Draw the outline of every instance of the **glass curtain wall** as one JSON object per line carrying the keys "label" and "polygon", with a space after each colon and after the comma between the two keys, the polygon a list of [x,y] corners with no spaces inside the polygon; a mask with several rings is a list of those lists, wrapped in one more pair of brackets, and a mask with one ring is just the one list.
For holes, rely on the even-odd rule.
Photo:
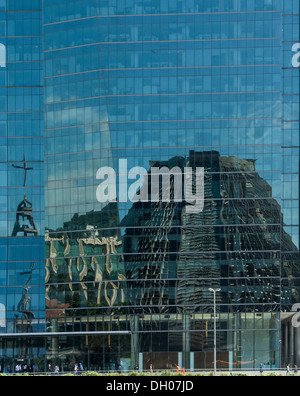
{"label": "glass curtain wall", "polygon": [[[271,368],[280,366],[281,257],[282,248],[298,257],[298,240],[288,225],[288,213],[282,206],[283,145],[282,140],[282,24],[281,1],[273,0],[247,1],[160,0],[82,1],[44,0],[46,182],[46,198],[46,296],[47,312],[58,331],[111,331],[111,337],[98,335],[102,352],[94,362],[103,369],[121,362],[145,368],[174,368],[179,361],[185,368],[208,369],[213,367],[213,297],[208,287],[222,288],[217,297],[218,325],[218,366],[227,369],[254,369],[262,362]],[[203,212],[190,215],[185,204],[122,199],[106,204],[97,203],[96,192],[99,182],[95,177],[100,167],[113,167],[119,181],[124,169],[119,166],[125,159],[128,172],[134,167],[143,167],[148,172],[152,166],[170,168],[201,167],[205,168],[205,199]],[[118,343],[111,341],[115,330],[132,332],[132,338],[121,334]],[[118,183],[118,193],[123,192],[124,184]],[[290,269],[297,278],[297,266]]]}
{"label": "glass curtain wall", "polygon": [[0,280],[0,330],[1,340],[0,365],[2,371],[11,372],[18,361],[33,364],[35,359],[45,352],[45,348],[35,348],[27,338],[6,338],[5,335],[11,335],[46,331],[45,312],[45,253],[44,230],[44,172],[43,111],[42,36],[42,1],[36,0],[25,1],[1,0],[0,5]]}
{"label": "glass curtain wall", "polygon": [[[77,362],[90,369],[115,370],[121,363],[122,369],[173,369],[178,364],[187,369],[213,369],[213,296],[209,288],[222,289],[217,294],[217,357],[219,369],[230,370],[272,368],[300,362],[299,333],[292,323],[299,297],[299,75],[297,48],[299,41],[299,2],[292,0],[15,0],[0,0],[0,361],[2,370],[13,371],[17,362],[25,362],[36,370],[45,370],[58,364],[62,371],[72,370]],[[204,199],[199,210],[191,212],[191,203],[174,198],[186,180],[187,173],[192,172],[189,194],[197,192],[196,169],[204,169],[203,189]],[[151,179],[153,169],[170,171],[166,190],[163,184],[166,175]],[[99,191],[113,199],[99,203]]]}
{"label": "glass curtain wall", "polygon": [[282,202],[284,217],[284,229],[291,237],[296,249],[292,249],[284,243],[282,245],[282,267],[281,271],[282,275],[282,307],[281,328],[282,350],[282,366],[299,364],[300,358],[299,334],[300,329],[293,326],[293,320],[299,299],[299,178],[299,86],[299,71],[300,63],[298,62],[297,49],[300,45],[299,10],[299,3],[291,1],[286,2],[282,1],[283,19],[282,56],[283,60],[282,77],[282,100],[283,104],[282,125]]}

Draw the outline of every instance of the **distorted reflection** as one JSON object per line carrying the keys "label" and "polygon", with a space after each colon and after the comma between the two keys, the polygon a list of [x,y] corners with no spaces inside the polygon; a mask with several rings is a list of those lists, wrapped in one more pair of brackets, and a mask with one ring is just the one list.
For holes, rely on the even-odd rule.
{"label": "distorted reflection", "polygon": [[[80,217],[81,226],[84,231],[56,233],[57,237],[52,233],[46,233],[46,241],[48,248],[48,253],[46,261],[46,283],[49,287],[47,289],[47,298],[53,300],[56,296],[59,301],[73,302],[76,306],[86,306],[86,304],[91,304],[91,306],[106,306],[111,307],[115,305],[122,305],[125,301],[125,285],[119,283],[125,281],[125,276],[123,268],[122,241],[119,233],[113,230],[107,231],[102,231],[99,223],[91,227],[90,222],[91,213]],[[65,226],[77,228],[76,224],[77,216],[74,216],[73,220]],[[59,287],[60,280],[67,285],[68,292],[63,285]]]}
{"label": "distorted reflection", "polygon": [[[100,328],[113,329],[125,328],[134,332],[131,346],[134,350],[134,360],[138,361],[138,351],[144,351],[143,358],[145,363],[153,356],[146,353],[150,342],[147,331],[177,331],[169,334],[169,342],[162,335],[152,344],[155,351],[164,351],[166,342],[176,349],[185,351],[183,358],[188,367],[190,352],[196,350],[194,358],[199,367],[208,366],[212,357],[204,351],[210,348],[212,341],[212,308],[209,287],[221,288],[222,292],[217,295],[219,325],[225,332],[219,334],[219,342],[224,346],[238,342],[230,331],[239,328],[253,328],[253,317],[260,327],[268,329],[264,338],[266,342],[275,342],[278,333],[269,329],[278,327],[278,314],[282,301],[288,303],[297,298],[292,287],[287,287],[283,301],[280,292],[280,274],[283,270],[291,280],[300,276],[298,263],[299,253],[290,235],[282,230],[283,217],[280,204],[273,196],[271,184],[264,179],[256,169],[256,160],[221,156],[218,151],[197,152],[191,151],[187,157],[175,157],[167,161],[149,161],[150,167],[169,168],[180,167],[184,176],[184,168],[190,167],[194,170],[198,167],[205,168],[204,191],[205,195],[204,210],[198,213],[189,213],[185,202],[161,202],[132,202],[126,216],[120,221],[119,203],[110,203],[100,211],[92,211],[83,215],[76,214],[61,228],[46,232],[46,303],[50,328],[62,331],[81,328],[92,331]],[[250,346],[250,333],[246,333],[240,341],[244,352],[234,364],[232,352],[223,351],[221,367],[228,368],[236,366],[251,367],[255,364]],[[174,177],[170,177],[170,196],[174,196]],[[278,357],[275,352],[271,360],[274,365]],[[281,251],[285,252],[281,269]],[[160,185],[160,197],[164,193]],[[191,329],[197,332],[189,336]],[[109,337],[108,342],[109,351],[111,346]]]}
{"label": "distorted reflection", "polygon": [[[255,169],[255,160],[221,156],[218,152],[192,152],[187,158],[176,157],[164,162],[151,161],[151,166],[164,167],[205,167],[205,205],[202,213],[187,213],[185,203],[172,202],[135,202],[121,223],[118,216],[118,203],[111,203],[99,212],[92,212],[79,216],[75,214],[71,221],[64,224],[64,229],[48,232],[46,238],[48,248],[46,267],[47,298],[56,299],[52,294],[62,296],[58,301],[84,306],[88,302],[96,306],[121,306],[125,304],[134,307],[133,312],[168,312],[175,306],[193,310],[199,304],[206,310],[211,310],[209,294],[205,291],[208,286],[223,287],[218,303],[229,304],[232,311],[276,311],[280,304],[280,250],[282,244],[285,251],[298,252],[289,235],[281,230],[282,215],[279,203],[272,196],[272,188]],[[299,275],[299,268],[288,264],[286,269],[294,277]],[[174,191],[174,179],[172,179],[170,191]]]}

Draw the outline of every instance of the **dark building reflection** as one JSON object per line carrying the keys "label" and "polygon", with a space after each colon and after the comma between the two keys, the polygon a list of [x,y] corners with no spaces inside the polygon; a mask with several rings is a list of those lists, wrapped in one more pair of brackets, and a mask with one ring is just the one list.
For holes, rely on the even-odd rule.
{"label": "dark building reflection", "polygon": [[[135,203],[122,223],[123,228],[127,226],[124,239],[125,266],[129,300],[133,313],[143,315],[152,315],[151,330],[166,330],[179,329],[173,314],[181,321],[180,329],[184,332],[170,333],[168,342],[172,345],[180,345],[189,353],[194,347],[198,350],[212,344],[212,333],[198,333],[192,341],[188,333],[192,330],[207,330],[208,322],[194,319],[212,312],[212,297],[208,291],[209,287],[222,288],[217,301],[220,314],[220,328],[230,330],[243,328],[240,315],[254,314],[261,319],[264,312],[269,314],[273,321],[272,326],[276,327],[276,316],[278,322],[281,303],[281,271],[285,271],[285,276],[292,278],[299,278],[299,253],[290,236],[282,230],[283,218],[280,205],[272,196],[272,186],[260,176],[255,167],[255,160],[232,157],[223,157],[217,152],[191,152],[188,158],[177,157],[167,162],[151,163],[151,166],[172,168],[179,165],[183,172],[184,167],[205,167],[205,203],[203,212],[196,214],[188,214],[184,203]],[[283,269],[281,269],[281,250],[293,252],[293,262],[283,261]],[[231,339],[223,332],[219,341],[226,349],[230,342],[244,342]],[[140,349],[148,349],[149,339],[141,339]],[[230,360],[229,353],[224,353],[223,358],[226,369]],[[134,331],[149,328],[140,321]],[[271,332],[269,342],[274,349],[276,340]],[[243,326],[250,328],[256,326],[250,320]],[[245,359],[245,355],[235,356],[235,361]],[[189,366],[189,356],[185,360],[185,367]],[[269,365],[275,364],[275,355]],[[247,363],[253,365],[252,356]],[[155,318],[160,318],[161,322],[155,322]],[[296,293],[291,289],[286,293]],[[158,312],[165,316],[155,316]]]}
{"label": "dark building reflection", "polygon": [[[205,203],[203,212],[196,214],[187,213],[185,203],[140,203],[135,203],[122,223],[122,227],[127,227],[124,239],[124,254],[126,254],[126,278],[138,281],[130,283],[132,301],[138,306],[145,306],[152,311],[168,311],[167,305],[189,306],[202,305],[204,309],[210,309],[211,299],[206,291],[209,286],[222,287],[223,293],[219,298],[219,303],[228,304],[228,309],[236,312],[243,311],[278,311],[280,304],[280,251],[283,244],[286,251],[298,251],[290,236],[284,232],[281,235],[281,225],[283,221],[280,204],[272,196],[272,187],[259,174],[255,168],[255,160],[239,159],[235,157],[223,157],[217,152],[191,152],[188,158],[174,158],[167,162],[152,163],[152,166],[172,168],[177,165],[184,171],[185,167],[205,167]],[[176,292],[172,294],[164,293],[167,283],[166,278],[178,279],[174,284]],[[292,269],[289,264],[285,270],[292,272],[293,276],[299,276],[299,269],[296,264]]]}
{"label": "dark building reflection", "polygon": [[[141,352],[144,366],[154,359],[163,367],[173,367],[177,359],[176,354],[182,350],[185,367],[189,367],[194,352],[193,363],[200,367],[210,367],[212,338],[212,297],[207,289],[214,287],[223,289],[217,299],[219,319],[221,358],[223,368],[235,368],[233,361],[241,367],[254,366],[253,349],[249,347],[252,340],[235,335],[236,330],[255,328],[264,317],[265,341],[270,345],[270,366],[277,365],[279,333],[280,310],[282,302],[281,277],[283,272],[289,284],[285,289],[285,298],[288,304],[297,299],[296,291],[292,286],[294,279],[300,277],[298,264],[299,253],[290,236],[282,230],[283,218],[280,205],[272,195],[272,187],[255,169],[255,160],[221,156],[218,152],[192,152],[186,157],[175,157],[168,161],[151,162],[150,167],[179,167],[183,172],[186,167],[205,169],[204,188],[205,202],[203,212],[189,213],[185,202],[137,202],[132,205],[124,219],[120,223],[118,203],[111,203],[98,212],[93,211],[83,215],[76,215],[59,230],[49,230],[46,234],[47,255],[46,264],[46,299],[48,327],[55,331],[89,331],[121,329],[131,330],[134,335],[127,346],[133,354],[134,364],[138,362]],[[112,341],[109,336],[104,348],[106,356],[111,356]],[[54,343],[51,348],[51,356],[58,357],[59,352]],[[174,177],[170,178],[171,197],[174,192]],[[104,358],[104,364],[107,368],[111,363]],[[148,178],[149,188],[151,192],[151,178]],[[287,252],[281,262],[282,251]],[[161,351],[169,350],[166,357]]]}

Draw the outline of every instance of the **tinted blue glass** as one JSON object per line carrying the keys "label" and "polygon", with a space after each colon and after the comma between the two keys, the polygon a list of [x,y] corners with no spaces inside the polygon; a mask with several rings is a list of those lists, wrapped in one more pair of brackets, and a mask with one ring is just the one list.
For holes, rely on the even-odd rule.
{"label": "tinted blue glass", "polygon": [[0,160],[1,173],[0,192],[0,227],[1,305],[0,333],[29,333],[45,331],[45,317],[44,278],[45,274],[44,229],[44,168],[43,117],[42,46],[42,24],[41,1],[20,2],[2,1],[0,5],[0,11],[6,11],[1,14],[0,29],[0,101],[1,105],[0,138],[1,153]]}
{"label": "tinted blue glass", "polygon": [[[213,297],[208,288],[220,288],[217,297],[218,325],[217,347],[219,366],[224,369],[255,369],[260,361],[269,369],[300,362],[287,351],[297,350],[297,333],[292,324],[294,304],[299,303],[299,41],[299,0],[43,0],[0,0],[0,83],[0,198],[0,333],[48,331],[53,337],[36,338],[33,348],[40,348],[43,369],[50,363],[68,371],[78,358],[86,368],[114,370],[120,363],[125,370],[151,361],[156,369],[169,368],[178,362],[188,369],[211,369],[213,360]],[[170,178],[152,176],[155,170],[172,169]],[[17,356],[22,343],[13,337],[13,355]],[[200,169],[204,170],[203,182],[198,190],[196,173]],[[193,193],[201,196],[199,207],[188,198]],[[80,331],[83,337],[70,337]],[[1,350],[5,355],[5,338]]]}
{"label": "tinted blue glass", "polygon": [[[218,299],[218,309],[222,315],[222,328],[228,332],[243,311],[243,322],[237,328],[249,328],[244,341],[252,337],[257,343],[278,338],[278,324],[281,301],[277,289],[280,283],[280,253],[282,249],[296,252],[299,245],[298,237],[288,229],[281,232],[283,217],[289,218],[288,207],[284,210],[281,177],[291,155],[283,163],[282,119],[291,106],[282,107],[281,75],[282,27],[281,3],[277,1],[246,2],[242,1],[141,1],[45,2],[45,117],[47,190],[46,195],[46,227],[48,234],[48,257],[55,251],[57,269],[52,269],[49,261],[49,297],[68,304],[67,315],[73,311],[75,295],[81,310],[81,321],[86,321],[86,306],[100,307],[105,318],[111,307],[120,307],[134,318],[130,324],[131,331],[143,331],[137,352],[145,353],[152,344],[152,350],[170,359],[169,351],[180,352],[185,347],[184,366],[190,365],[190,352],[198,353],[198,368],[204,368],[205,342],[195,347],[196,333],[187,338],[188,331],[198,329],[201,338],[201,328],[193,321],[210,319],[210,294],[206,285],[223,286]],[[189,165],[206,168],[204,212],[189,216],[183,204],[162,205],[145,202],[133,202],[119,197],[131,183],[121,178],[120,160],[126,160],[126,172],[135,167],[142,167],[149,171],[152,165],[183,168]],[[117,191],[119,202],[101,205],[95,198],[99,182],[95,176],[100,167],[112,167],[118,177]],[[268,352],[251,350],[241,345],[242,355],[237,356],[220,333],[219,343],[226,351],[224,359],[230,367],[232,352],[236,361],[269,360],[274,366],[279,364],[278,346]],[[176,340],[154,342],[151,335],[159,338],[161,329],[172,331],[178,328],[183,332]],[[264,322],[252,316],[256,311],[273,319]],[[252,332],[258,324],[265,329],[264,336]],[[158,328],[152,322],[152,315],[160,315]],[[287,197],[298,195],[296,186]]]}

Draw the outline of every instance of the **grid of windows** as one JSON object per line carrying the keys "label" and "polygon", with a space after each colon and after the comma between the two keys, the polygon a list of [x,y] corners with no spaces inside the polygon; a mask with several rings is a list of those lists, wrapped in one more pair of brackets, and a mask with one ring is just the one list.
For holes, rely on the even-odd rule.
{"label": "grid of windows", "polygon": [[[264,361],[274,368],[280,364],[279,347],[281,295],[281,247],[297,252],[298,242],[282,229],[282,163],[277,159],[282,157],[281,3],[274,1],[241,2],[181,1],[66,2],[45,1],[45,120],[47,184],[46,195],[46,214],[48,271],[47,286],[49,300],[65,304],[66,309],[58,321],[62,332],[70,328],[75,310],[82,327],[97,329],[107,323],[109,313],[113,312],[115,319],[110,328],[131,330],[135,364],[143,356],[144,365],[150,360],[156,365],[171,367],[181,352],[184,367],[209,368],[212,362],[212,299],[208,286],[222,287],[217,303],[220,316],[218,332],[219,357],[225,368],[254,368],[256,361]],[[119,159],[127,159],[128,169],[139,166],[149,169],[151,165],[183,168],[188,165],[205,168],[205,201],[203,214],[188,215],[183,204],[164,204],[120,202],[101,205],[94,199],[98,183],[95,176],[99,167],[112,166],[119,176]],[[109,368],[109,358],[120,360],[123,351],[110,351],[109,347],[103,351],[105,364],[99,363],[102,368]],[[263,315],[271,315],[272,321],[262,321]],[[252,320],[255,314],[261,331]],[[55,256],[55,264],[49,259]],[[252,348],[250,340],[257,346]]]}
{"label": "grid of windows", "polygon": [[[43,118],[42,27],[42,1],[24,1],[0,0],[0,108],[0,240],[0,293],[1,313],[0,330],[1,336],[6,334],[40,332],[46,330],[45,313],[45,252],[44,229],[44,164]],[[7,369],[14,359],[8,349],[0,348],[0,358],[2,370]]]}
{"label": "grid of windows", "polygon": [[[299,68],[292,68],[292,45],[299,40],[299,0],[56,0],[0,1],[0,39],[7,48],[7,67],[0,70],[0,104],[5,111],[0,116],[0,201],[0,288],[3,292],[7,321],[5,332],[53,332],[53,337],[32,338],[32,346],[23,347],[23,340],[3,338],[2,351],[11,348],[11,360],[22,350],[26,360],[31,347],[38,351],[35,358],[43,368],[50,362],[68,371],[79,359],[85,367],[98,369],[131,368],[139,364],[145,368],[152,363],[155,369],[171,368],[179,362],[187,369],[210,369],[213,365],[213,308],[210,287],[222,288],[217,297],[218,323],[217,339],[219,367],[225,369],[255,369],[260,362],[272,369],[288,363],[299,363],[300,353],[293,341],[300,335],[291,326],[291,307],[299,300]],[[129,169],[139,166],[148,170],[152,167],[204,168],[204,210],[198,213],[188,213],[185,202],[115,202],[100,204],[96,198],[98,168],[113,167],[118,178],[124,176],[118,162],[125,159]],[[170,190],[176,189],[171,177]],[[119,182],[118,193],[125,187]]]}
{"label": "grid of windows", "polygon": [[[300,110],[299,101],[300,96],[299,87],[299,68],[295,68],[291,59],[295,55],[293,51],[294,44],[300,42],[299,27],[299,5],[294,2],[283,2],[283,25],[282,48],[283,52],[282,87],[282,106],[283,112],[282,117],[283,121],[282,126],[282,206],[284,217],[284,231],[289,234],[297,247],[299,247],[299,149],[299,124]],[[298,266],[299,258],[297,251],[291,250],[283,246],[282,251],[282,290],[281,294],[282,306],[282,312],[291,311],[291,305],[298,303],[298,287],[299,283],[298,276],[290,276],[291,272],[288,266]],[[299,353],[295,348],[295,356],[292,351],[294,340],[297,342],[299,335],[297,330],[293,329],[289,320],[286,320],[286,315],[282,313],[282,325],[281,329],[284,342],[284,347],[282,350],[282,360],[285,364],[290,358],[296,361]]]}

